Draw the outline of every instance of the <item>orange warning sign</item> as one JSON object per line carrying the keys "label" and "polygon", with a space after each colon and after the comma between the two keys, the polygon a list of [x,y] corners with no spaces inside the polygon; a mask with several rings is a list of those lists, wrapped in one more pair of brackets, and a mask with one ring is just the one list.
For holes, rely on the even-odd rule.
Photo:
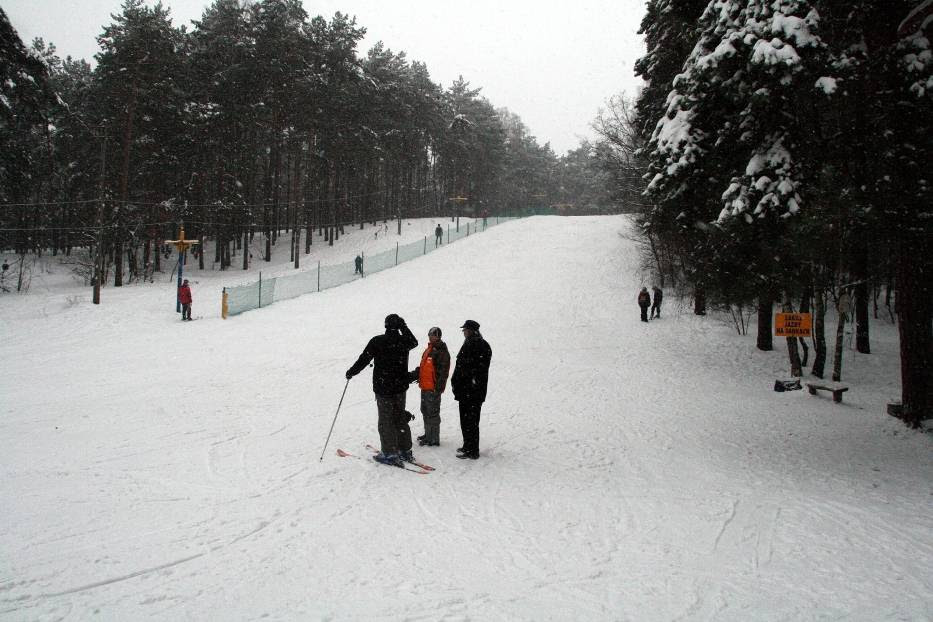
{"label": "orange warning sign", "polygon": [[777,313],[775,316],[775,336],[780,337],[805,337],[811,335],[811,313]]}

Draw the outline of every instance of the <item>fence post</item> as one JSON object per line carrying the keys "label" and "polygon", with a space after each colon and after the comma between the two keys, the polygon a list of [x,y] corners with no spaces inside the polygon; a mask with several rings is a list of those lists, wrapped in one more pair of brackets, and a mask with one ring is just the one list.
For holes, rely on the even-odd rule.
{"label": "fence post", "polygon": [[228,314],[228,294],[224,286],[222,293],[222,318],[227,320]]}
{"label": "fence post", "polygon": [[427,250],[426,242],[427,238],[427,236],[425,236],[424,239],[424,244],[423,255],[425,255]]}
{"label": "fence post", "polygon": [[398,256],[399,244],[397,241],[396,245],[395,264],[397,267],[398,263]]}
{"label": "fence post", "polygon": [[259,303],[258,307],[261,308],[262,282],[262,274],[260,270],[259,275],[259,286],[258,299]]}
{"label": "fence post", "polygon": [[317,272],[317,288],[318,294],[321,290],[320,289],[320,281],[321,269],[320,260],[318,261]]}
{"label": "fence post", "polygon": [[363,261],[361,268],[361,278],[365,278],[365,251],[361,251],[361,258]]}

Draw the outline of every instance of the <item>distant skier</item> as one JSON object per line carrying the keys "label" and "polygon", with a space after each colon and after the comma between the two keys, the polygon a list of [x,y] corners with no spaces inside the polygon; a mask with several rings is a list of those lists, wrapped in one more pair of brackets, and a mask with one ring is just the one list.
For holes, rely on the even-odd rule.
{"label": "distant skier", "polygon": [[421,411],[424,422],[424,435],[418,437],[418,445],[439,446],[440,407],[442,395],[446,387],[450,364],[450,354],[446,344],[441,340],[442,332],[439,327],[431,327],[428,332],[429,343],[422,355],[420,365],[415,371],[421,393]]}
{"label": "distant skier", "polygon": [[654,319],[655,317],[660,318],[660,311],[663,298],[663,293],[661,289],[657,286],[653,286],[653,299],[651,309],[651,314],[650,319]]}
{"label": "distant skier", "polygon": [[455,400],[459,403],[460,420],[464,446],[458,449],[458,459],[479,459],[479,426],[482,405],[487,395],[488,373],[491,360],[491,349],[479,331],[480,325],[472,320],[467,320],[462,327],[465,340],[456,358],[456,365],[450,381]]}
{"label": "distant skier", "polygon": [[641,321],[648,322],[648,310],[651,304],[651,297],[646,287],[643,287],[638,295],[637,300],[641,310]]}
{"label": "distant skier", "polygon": [[363,260],[361,256],[357,255],[354,260],[355,264],[355,274],[363,275]]}
{"label": "distant skier", "polygon": [[443,230],[440,224],[438,224],[435,229],[435,247],[437,248],[438,246],[443,244]]}
{"label": "distant skier", "polygon": [[370,362],[374,361],[372,381],[377,407],[381,452],[373,458],[385,464],[401,466],[405,460],[413,460],[409,414],[405,409],[406,394],[409,384],[408,359],[409,351],[417,346],[418,342],[402,318],[395,314],[390,314],[384,319],[385,333],[371,338],[357,360],[345,373],[347,381],[364,369]]}
{"label": "distant skier", "polygon": [[182,306],[182,321],[191,320],[191,307],[193,300],[191,290],[189,285],[189,281],[186,278],[178,289],[178,300]]}

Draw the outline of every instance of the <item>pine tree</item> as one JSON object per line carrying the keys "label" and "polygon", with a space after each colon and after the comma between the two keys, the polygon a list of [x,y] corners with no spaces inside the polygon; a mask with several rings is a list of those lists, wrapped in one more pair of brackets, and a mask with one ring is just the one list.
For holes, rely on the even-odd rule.
{"label": "pine tree", "polygon": [[[57,98],[51,86],[48,67],[34,50],[27,50],[4,12],[0,7],[0,201],[17,204],[2,215],[3,221],[12,228],[22,229],[35,219],[42,219],[44,215],[27,209],[23,204],[30,200],[49,174],[46,154],[49,146],[48,123],[55,110]],[[33,249],[38,241],[30,238],[26,231],[20,231],[15,239],[1,238],[4,248],[15,248],[21,256]]]}
{"label": "pine tree", "polygon": [[716,300],[744,303],[756,297],[759,308],[759,348],[770,349],[770,320],[772,303],[782,289],[784,268],[790,259],[787,220],[799,212],[815,152],[811,147],[815,100],[821,95],[816,84],[826,64],[826,50],[816,33],[819,17],[807,2],[795,0],[773,2],[763,0],[752,2],[711,2],[700,19],[700,37],[668,97],[667,110],[655,128],[649,147],[649,195],[659,206],[649,218],[654,229],[680,236],[687,255],[687,270],[698,288],[707,289]]}
{"label": "pine tree", "polygon": [[149,211],[138,206],[153,199],[174,194],[179,180],[166,173],[180,173],[177,163],[176,137],[184,135],[183,113],[185,98],[182,68],[182,33],[171,26],[168,10],[157,3],[151,10],[139,0],[125,0],[122,11],[98,38],[101,49],[95,74],[95,96],[99,101],[106,131],[118,148],[110,160],[116,170],[110,170],[110,179],[117,200],[113,216],[114,286],[123,285],[123,256],[125,244],[129,243],[132,254],[130,264],[132,269],[140,222],[144,224]]}

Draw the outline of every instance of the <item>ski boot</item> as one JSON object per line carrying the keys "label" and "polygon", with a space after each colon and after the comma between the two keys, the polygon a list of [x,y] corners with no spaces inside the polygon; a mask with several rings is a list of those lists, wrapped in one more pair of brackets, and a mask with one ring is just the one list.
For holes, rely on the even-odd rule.
{"label": "ski boot", "polygon": [[403,467],[404,462],[399,455],[394,453],[386,454],[381,452],[373,456],[374,460],[383,464],[399,467]]}

